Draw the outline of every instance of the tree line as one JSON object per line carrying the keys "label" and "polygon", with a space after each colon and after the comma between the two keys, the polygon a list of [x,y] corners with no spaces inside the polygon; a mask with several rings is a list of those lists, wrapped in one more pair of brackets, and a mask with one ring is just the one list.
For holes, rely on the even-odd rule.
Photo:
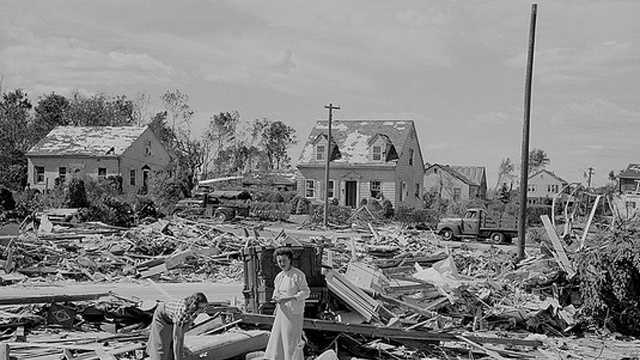
{"label": "tree line", "polygon": [[76,91],[69,96],[52,93],[40,96],[34,104],[23,89],[17,89],[0,94],[0,186],[15,190],[23,189],[27,182],[27,151],[57,126],[122,126],[149,125],[171,153],[173,160],[166,170],[164,180],[171,183],[186,196],[198,179],[256,171],[277,170],[291,168],[291,159],[288,155],[288,147],[296,142],[295,130],[280,120],[273,121],[265,118],[242,122],[239,112],[223,112],[211,115],[206,131],[200,136],[194,136],[191,130],[192,122],[195,111],[189,103],[189,96],[181,90],[169,89],[160,97],[160,111],[147,112],[150,102],[149,96],[143,94],[131,99],[125,95],[110,96],[105,94],[85,95]]}

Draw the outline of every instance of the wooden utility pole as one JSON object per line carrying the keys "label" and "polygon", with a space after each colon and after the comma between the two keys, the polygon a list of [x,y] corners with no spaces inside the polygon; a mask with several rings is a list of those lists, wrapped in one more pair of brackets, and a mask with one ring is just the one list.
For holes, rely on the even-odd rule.
{"label": "wooden utility pole", "polygon": [[537,4],[533,3],[531,7],[531,13],[529,37],[528,55],[527,62],[524,102],[524,115],[521,154],[520,194],[520,203],[519,212],[518,233],[519,247],[518,255],[519,259],[525,259],[525,253],[526,222],[527,206],[528,178],[529,143],[530,121],[531,95],[534,55],[535,35],[537,11]]}
{"label": "wooden utility pole", "polygon": [[592,175],[594,174],[595,170],[593,167],[589,167],[587,170],[586,174],[588,179],[588,184],[587,188],[591,188]]}
{"label": "wooden utility pole", "polygon": [[329,174],[330,170],[330,163],[332,152],[332,139],[331,135],[332,123],[333,110],[338,110],[341,108],[339,106],[335,106],[331,103],[324,107],[329,110],[328,125],[327,145],[326,154],[325,171],[324,194],[324,214],[323,223],[326,229],[328,225],[328,205],[329,203],[328,194]]}

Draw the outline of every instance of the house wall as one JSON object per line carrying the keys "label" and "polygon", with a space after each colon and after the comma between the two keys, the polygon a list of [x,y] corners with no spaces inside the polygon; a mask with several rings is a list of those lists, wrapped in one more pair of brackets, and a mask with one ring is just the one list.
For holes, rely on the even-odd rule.
{"label": "house wall", "polygon": [[631,178],[619,178],[618,183],[619,181],[619,190],[622,192],[626,193],[631,192],[635,193],[638,186],[638,182],[640,182],[640,180],[635,179]]}
{"label": "house wall", "polygon": [[[73,175],[78,176],[88,176],[94,178],[98,178],[98,168],[106,168],[106,176],[117,175],[119,174],[117,158],[98,158],[78,157],[62,156],[58,157],[48,156],[32,156],[28,158],[28,183],[31,188],[43,191],[49,188],[53,188],[55,184],[55,180],[59,175],[59,167],[65,167],[67,171],[66,181],[69,181]],[[39,183],[36,182],[35,175],[35,166],[43,166],[45,171],[43,181]]]}
{"label": "house wall", "polygon": [[[356,204],[360,204],[361,199],[370,198],[370,181],[380,181],[384,199],[389,199],[396,207],[398,203],[396,196],[396,175],[393,168],[386,169],[374,168],[376,169],[360,168],[355,169],[349,168],[332,168],[330,171],[330,180],[334,180],[335,187],[334,194],[341,205],[345,205],[345,181],[358,181],[357,188]],[[315,181],[314,196],[309,199],[324,201],[324,183],[325,171],[323,167],[303,167],[298,169],[300,170],[300,175],[298,179],[297,191],[301,196],[306,197],[306,180],[311,180]]]}
{"label": "house wall", "polygon": [[[567,183],[560,181],[556,178],[545,172],[541,172],[535,176],[528,179],[528,186],[527,197],[532,199],[549,198],[553,198],[557,193],[561,192],[562,188]],[[557,191],[552,187],[557,185]]]}
{"label": "house wall", "polygon": [[435,167],[426,171],[424,177],[424,185],[425,191],[439,194],[443,199],[453,200],[454,196],[454,189],[459,188],[461,195],[460,201],[466,201],[470,199],[470,194],[473,188],[474,196],[476,187],[471,187],[466,183],[440,168]]}
{"label": "house wall", "polygon": [[[169,164],[171,159],[169,154],[154,133],[148,127],[141,135],[120,157],[120,167],[123,180],[123,192],[129,193],[139,191],[143,186],[143,167],[149,167],[149,182],[160,171],[164,169]],[[130,176],[131,170],[135,170],[135,185],[131,185]],[[146,152],[149,147],[150,153]]]}
{"label": "house wall", "polygon": [[[422,196],[424,191],[424,162],[422,156],[415,129],[412,129],[407,141],[402,147],[396,168],[396,199],[404,199],[401,205],[410,207],[419,208],[423,206]],[[407,182],[407,190],[402,198],[401,196],[402,188],[402,182]],[[411,166],[409,163],[411,151],[409,150],[413,150],[413,160]],[[400,145],[396,143],[396,149],[398,150]]]}

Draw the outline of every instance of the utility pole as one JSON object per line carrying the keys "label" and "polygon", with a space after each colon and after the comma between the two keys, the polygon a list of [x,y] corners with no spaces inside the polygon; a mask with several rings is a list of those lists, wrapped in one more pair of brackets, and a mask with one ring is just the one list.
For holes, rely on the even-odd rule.
{"label": "utility pole", "polygon": [[524,114],[522,140],[521,155],[520,201],[518,229],[518,238],[519,242],[518,257],[521,260],[525,258],[526,217],[527,211],[528,173],[529,147],[530,117],[532,80],[533,72],[534,51],[535,39],[535,34],[537,11],[537,4],[533,3],[531,7],[531,13],[529,37],[528,55],[527,62],[524,102]]}
{"label": "utility pole", "polygon": [[589,167],[587,170],[586,174],[588,178],[588,184],[587,188],[591,188],[591,182],[593,173],[594,175],[595,169],[593,167]]}
{"label": "utility pole", "polygon": [[324,107],[329,110],[328,125],[328,133],[327,138],[328,142],[326,152],[325,172],[324,195],[324,215],[323,222],[325,229],[328,225],[328,187],[329,181],[330,163],[332,151],[332,139],[331,135],[332,123],[333,110],[340,110],[340,106],[335,106],[331,103]]}

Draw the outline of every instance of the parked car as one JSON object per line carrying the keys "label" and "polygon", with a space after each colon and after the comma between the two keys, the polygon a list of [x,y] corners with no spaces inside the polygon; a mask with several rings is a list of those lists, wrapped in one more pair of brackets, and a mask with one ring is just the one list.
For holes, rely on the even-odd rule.
{"label": "parked car", "polygon": [[212,217],[217,220],[222,221],[230,220],[238,216],[249,217],[252,196],[249,192],[244,190],[232,191],[222,191],[199,191],[195,193],[193,197],[181,200],[177,203],[173,212],[175,214],[186,216],[193,216]]}

